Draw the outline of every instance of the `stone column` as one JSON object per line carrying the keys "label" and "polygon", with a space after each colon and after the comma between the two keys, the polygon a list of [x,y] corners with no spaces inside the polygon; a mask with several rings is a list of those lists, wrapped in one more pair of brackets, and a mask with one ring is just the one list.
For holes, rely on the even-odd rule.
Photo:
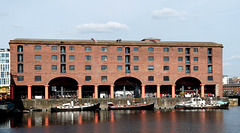
{"label": "stone column", "polygon": [[94,92],[96,100],[98,97],[98,85],[95,85],[94,88]]}
{"label": "stone column", "polygon": [[160,85],[157,85],[157,98],[160,98]]}
{"label": "stone column", "polygon": [[175,98],[175,86],[177,85],[172,85],[172,98]]}
{"label": "stone column", "polygon": [[82,85],[78,85],[78,98],[81,99],[82,99]]}
{"label": "stone column", "polygon": [[110,88],[110,98],[114,98],[114,85],[111,85]]}
{"label": "stone column", "polygon": [[49,90],[49,88],[48,90],[49,85],[45,85],[45,99],[48,99],[49,97],[49,93],[48,95]]}
{"label": "stone column", "polygon": [[205,88],[205,84],[200,84],[201,88],[201,97],[204,97],[205,91],[204,86]]}
{"label": "stone column", "polygon": [[28,99],[31,99],[31,95],[32,97],[31,92],[31,86],[33,85],[27,85],[28,87]]}
{"label": "stone column", "polygon": [[14,85],[10,85],[10,99],[14,99]]}
{"label": "stone column", "polygon": [[141,98],[145,98],[145,85],[142,85],[141,94]]}

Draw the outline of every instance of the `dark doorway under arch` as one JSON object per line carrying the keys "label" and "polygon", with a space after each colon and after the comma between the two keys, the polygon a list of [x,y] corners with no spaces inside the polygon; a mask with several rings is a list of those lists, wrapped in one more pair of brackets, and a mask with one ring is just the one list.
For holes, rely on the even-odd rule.
{"label": "dark doorway under arch", "polygon": [[200,86],[201,82],[199,79],[192,77],[185,77],[178,79],[175,84],[176,84],[175,90],[177,95],[184,95],[189,94],[189,96],[198,95],[199,95],[201,90]]}

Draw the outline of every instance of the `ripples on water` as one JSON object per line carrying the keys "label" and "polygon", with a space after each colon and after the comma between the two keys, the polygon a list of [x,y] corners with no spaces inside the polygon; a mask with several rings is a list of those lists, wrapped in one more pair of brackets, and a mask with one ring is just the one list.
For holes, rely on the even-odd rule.
{"label": "ripples on water", "polygon": [[70,133],[79,132],[120,132],[118,133],[127,132],[136,132],[140,133],[153,132],[207,132],[215,133],[226,132],[238,132],[240,129],[240,107],[232,107],[228,110],[166,110],[144,111],[100,111],[66,112],[60,112],[56,113],[46,112],[33,112],[26,114],[20,115],[16,115],[6,119],[0,118],[0,132],[4,132],[9,133],[14,132],[25,132],[29,133],[34,132],[34,133],[41,132],[47,132],[51,133],[56,132],[72,132]]}

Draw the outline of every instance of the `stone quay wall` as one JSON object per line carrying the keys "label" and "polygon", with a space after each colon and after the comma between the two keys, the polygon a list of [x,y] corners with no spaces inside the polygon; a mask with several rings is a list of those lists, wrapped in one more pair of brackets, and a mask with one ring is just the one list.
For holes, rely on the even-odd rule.
{"label": "stone quay wall", "polygon": [[[27,109],[47,109],[47,110],[52,107],[57,107],[55,106],[61,105],[67,103],[71,103],[69,102],[74,101],[74,105],[78,105],[86,103],[100,103],[100,108],[105,109],[107,109],[108,106],[107,105],[108,102],[112,102],[115,104],[117,104],[122,105],[127,104],[128,99],[131,104],[140,103],[154,103],[154,107],[158,109],[159,108],[166,107],[164,108],[173,107],[178,103],[184,101],[189,101],[190,98],[184,98],[186,97],[182,98],[113,98],[115,99],[106,98],[92,99],[94,98],[75,99],[23,99],[21,100],[24,108]],[[211,99],[216,100],[229,101],[228,97],[214,97]],[[202,98],[205,99],[207,103],[208,102],[210,101],[210,98],[206,97],[207,98]]]}

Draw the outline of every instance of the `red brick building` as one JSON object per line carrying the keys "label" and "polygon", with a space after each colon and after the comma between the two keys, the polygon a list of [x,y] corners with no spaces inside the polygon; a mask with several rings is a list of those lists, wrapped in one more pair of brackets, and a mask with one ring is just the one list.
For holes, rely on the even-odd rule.
{"label": "red brick building", "polygon": [[98,98],[107,97],[113,98],[116,97],[154,97],[169,96],[174,97],[182,93],[198,93],[203,97],[207,94],[213,94],[216,96],[222,96],[222,51],[223,45],[210,42],[165,42],[158,39],[144,39],[141,41],[123,41],[119,40],[113,41],[95,41],[94,39],[88,40],[57,40],[35,39],[17,39],[9,41],[11,56],[11,98],[38,98],[73,97],[83,98],[88,97]]}

